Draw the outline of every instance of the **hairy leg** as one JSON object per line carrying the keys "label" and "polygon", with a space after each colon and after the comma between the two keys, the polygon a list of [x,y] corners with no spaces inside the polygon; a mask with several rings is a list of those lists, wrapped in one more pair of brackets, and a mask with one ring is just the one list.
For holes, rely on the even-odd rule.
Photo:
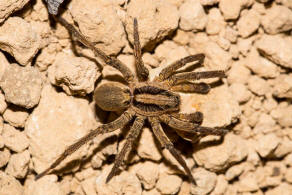
{"label": "hairy leg", "polygon": [[202,83],[181,83],[177,85],[172,86],[171,89],[172,91],[187,92],[192,92],[197,93],[206,94],[208,93],[210,89],[210,85],[206,83],[200,82]]}
{"label": "hairy leg", "polygon": [[175,113],[171,114],[171,116],[180,120],[183,120],[188,122],[195,123],[199,124],[202,123],[203,119],[203,113],[198,111],[197,112],[191,113]]}
{"label": "hairy leg", "polygon": [[176,73],[174,72],[188,63],[196,61],[198,61],[198,64],[202,64],[204,60],[205,56],[204,54],[198,54],[194,55],[188,56],[177,61],[169,65],[160,72],[158,80],[160,81],[164,81],[165,80],[173,74]]}
{"label": "hairy leg", "polygon": [[139,38],[138,27],[138,23],[136,18],[134,18],[134,48],[135,64],[138,78],[140,81],[144,81],[148,80],[149,73],[148,69],[144,66],[144,64],[142,60],[141,52],[141,48]]}
{"label": "hairy leg", "polygon": [[50,166],[50,167],[45,170],[41,173],[36,176],[35,179],[36,180],[42,177],[47,174],[50,170],[54,169],[57,165],[61,163],[66,157],[70,155],[76,151],[82,146],[91,140],[98,135],[114,131],[115,130],[122,127],[128,123],[134,116],[134,113],[131,111],[125,111],[119,118],[114,121],[107,124],[102,125],[96,129],[88,133],[88,134],[81,138],[76,142],[68,147],[59,157],[59,158],[54,161]]}
{"label": "hairy leg", "polygon": [[70,24],[63,18],[61,16],[57,17],[54,16],[55,20],[59,22],[74,36],[83,44],[89,48],[94,52],[96,56],[100,57],[106,64],[115,68],[120,71],[127,82],[131,82],[134,80],[134,76],[130,69],[124,64],[119,60],[116,58],[106,55],[104,52],[97,48],[80,33]]}
{"label": "hairy leg", "polygon": [[180,164],[183,167],[192,183],[196,184],[196,183],[193,177],[189,168],[188,168],[186,163],[184,159],[182,158],[180,153],[176,150],[171,142],[163,131],[159,121],[155,118],[153,117],[149,117],[149,120],[151,124],[153,132],[163,147],[169,150],[170,152]]}
{"label": "hairy leg", "polygon": [[126,142],[121,151],[117,156],[113,167],[111,171],[106,179],[106,183],[110,181],[110,180],[116,173],[116,172],[122,163],[125,156],[131,150],[133,143],[137,138],[139,135],[144,124],[144,122],[145,118],[141,117],[137,117],[134,122],[133,125],[130,130],[129,134],[126,139]]}

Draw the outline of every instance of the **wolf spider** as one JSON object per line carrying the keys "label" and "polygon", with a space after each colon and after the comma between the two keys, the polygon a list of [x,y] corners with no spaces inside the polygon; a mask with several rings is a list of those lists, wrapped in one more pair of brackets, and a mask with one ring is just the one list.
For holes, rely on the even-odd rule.
{"label": "wolf spider", "polygon": [[128,84],[128,87],[120,83],[106,83],[96,88],[94,92],[94,98],[97,105],[105,111],[115,111],[126,110],[122,115],[112,122],[100,126],[86,135],[70,146],[55,160],[51,166],[36,176],[36,180],[45,175],[54,168],[69,155],[71,154],[98,135],[111,132],[123,127],[134,118],[133,124],[127,136],[125,144],[120,152],[116,157],[113,167],[106,180],[107,182],[115,175],[125,156],[131,149],[134,142],[140,134],[146,120],[148,120],[152,128],[154,134],[162,146],[167,149],[171,153],[184,169],[191,181],[195,184],[195,181],[185,161],[164,132],[160,123],[164,123],[173,128],[178,132],[190,134],[195,136],[216,135],[223,135],[227,132],[225,129],[205,127],[200,125],[203,119],[202,112],[196,112],[189,114],[185,114],[179,113],[180,109],[179,107],[181,102],[180,95],[174,91],[193,92],[205,94],[210,90],[210,86],[206,83],[192,83],[187,81],[218,77],[221,78],[225,76],[224,71],[217,70],[213,71],[191,72],[178,73],[175,71],[191,62],[197,62],[200,66],[204,60],[204,54],[198,54],[185,57],[169,65],[161,71],[159,75],[152,81],[148,81],[149,72],[142,61],[138,30],[138,24],[136,19],[134,19],[134,49],[135,63],[137,74],[137,79],[129,68],[116,58],[107,55],[97,48],[82,35],[70,24],[66,20],[61,17],[55,17],[56,20],[66,27],[68,31],[79,40],[83,44],[89,48],[108,65],[113,67],[122,73],[123,77]]}

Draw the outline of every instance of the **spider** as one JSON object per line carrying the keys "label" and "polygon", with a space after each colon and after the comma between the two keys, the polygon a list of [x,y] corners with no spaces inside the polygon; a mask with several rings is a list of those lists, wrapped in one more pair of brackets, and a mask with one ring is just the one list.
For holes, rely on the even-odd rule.
{"label": "spider", "polygon": [[89,48],[108,65],[113,67],[122,73],[123,77],[128,84],[128,86],[118,83],[105,83],[95,89],[93,97],[97,105],[105,111],[117,111],[126,110],[117,119],[109,123],[100,126],[86,135],[70,146],[45,170],[36,176],[37,180],[48,173],[53,169],[68,156],[98,135],[111,132],[123,127],[132,120],[134,121],[126,138],[126,142],[118,155],[116,156],[113,167],[106,179],[107,183],[116,174],[126,154],[132,149],[132,145],[140,134],[146,120],[149,122],[155,136],[163,147],[167,149],[171,153],[184,169],[188,176],[191,182],[195,184],[195,181],[185,161],[164,132],[160,123],[166,124],[182,134],[186,133],[194,136],[217,135],[223,135],[228,131],[224,129],[205,127],[200,125],[203,119],[203,114],[199,111],[188,114],[179,113],[181,100],[179,94],[175,91],[188,92],[193,92],[205,94],[210,90],[210,86],[206,83],[192,83],[187,81],[211,78],[220,78],[225,77],[225,72],[220,70],[210,71],[177,73],[176,70],[191,62],[197,62],[200,66],[205,58],[204,54],[191,55],[181,59],[169,65],[160,72],[159,76],[156,76],[153,81],[148,81],[149,72],[142,61],[138,30],[138,23],[136,17],[134,20],[134,53],[137,76],[136,78],[128,67],[115,57],[109,56],[99,49],[98,49],[61,16],[54,16],[54,18],[64,26],[73,35],[77,38],[77,40]]}

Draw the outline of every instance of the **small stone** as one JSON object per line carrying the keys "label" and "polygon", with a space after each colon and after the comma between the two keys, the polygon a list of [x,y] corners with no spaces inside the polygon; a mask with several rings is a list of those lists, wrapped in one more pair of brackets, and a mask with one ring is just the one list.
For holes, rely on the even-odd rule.
{"label": "small stone", "polygon": [[197,185],[192,185],[191,188],[191,194],[195,195],[200,194],[205,195],[212,191],[215,188],[216,182],[217,177],[216,174],[206,170],[202,168],[195,168],[197,169],[193,169],[192,173]]}
{"label": "small stone", "polygon": [[6,148],[1,148],[0,151],[0,168],[5,166],[8,162],[10,158],[11,155],[9,150]]}
{"label": "small stone", "polygon": [[1,90],[0,95],[0,114],[3,114],[7,107],[7,103],[6,103],[4,94],[3,94]]}
{"label": "small stone", "polygon": [[248,87],[251,91],[257,95],[262,96],[266,94],[270,91],[270,87],[268,83],[263,79],[257,76],[251,76],[248,81]]}
{"label": "small stone", "polygon": [[14,127],[19,128],[17,127],[23,128],[25,124],[25,122],[29,114],[26,110],[17,108],[18,107],[14,106],[7,108],[3,115],[4,120]]}
{"label": "small stone", "polygon": [[277,148],[276,149],[274,153],[274,156],[277,158],[281,158],[288,154],[292,152],[292,142],[288,137],[284,137]]}
{"label": "small stone", "polygon": [[241,164],[235,165],[234,165],[228,169],[225,173],[225,177],[227,181],[230,181],[239,176],[243,173],[244,168],[244,164],[242,162]]}
{"label": "small stone", "polygon": [[6,174],[10,175],[16,178],[20,179],[25,177],[28,171],[28,167],[30,159],[30,155],[28,151],[29,150],[26,150],[20,153],[14,154],[13,154],[10,159],[8,164],[5,170]]}
{"label": "small stone", "polygon": [[282,183],[278,186],[274,188],[270,189],[265,192],[265,195],[273,195],[280,194],[278,195],[290,194],[292,190],[292,185],[290,185],[286,183],[282,182],[284,183]]}
{"label": "small stone", "polygon": [[179,190],[182,183],[182,179],[178,176],[177,175],[173,175],[161,174],[159,178],[156,185],[157,190],[162,194],[176,194]]}
{"label": "small stone", "polygon": [[2,135],[4,139],[5,145],[6,147],[15,152],[20,152],[25,150],[29,145],[29,141],[26,136],[25,133],[15,129],[14,127],[7,124],[4,124],[4,127]]}
{"label": "small stone", "polygon": [[19,17],[10,17],[0,28],[0,48],[5,51],[6,51],[16,59],[16,61],[22,65],[27,65],[32,59],[38,51],[40,47],[40,38],[38,34],[34,30],[31,24]]}
{"label": "small stone", "polygon": [[143,59],[144,64],[148,65],[152,67],[157,67],[159,66],[159,62],[157,60],[154,56],[147,52],[148,53],[143,53],[142,57],[142,61]]}
{"label": "small stone", "polygon": [[228,83],[232,84],[235,83],[240,83],[244,84],[247,83],[251,74],[251,71],[247,68],[244,66],[242,61],[235,61],[232,65],[230,70],[229,70],[227,79]]}
{"label": "small stone", "polygon": [[265,157],[269,156],[276,148],[279,144],[280,143],[280,139],[274,134],[271,133],[260,137],[257,141],[256,150],[260,155],[260,156],[264,158]]}
{"label": "small stone", "polygon": [[251,95],[252,95],[250,91],[248,91],[246,85],[245,85],[241,83],[233,83],[232,85],[231,83],[230,89],[232,93],[234,96],[234,97],[240,104],[243,103],[247,102],[251,97]]}
{"label": "small stone", "polygon": [[136,173],[137,176],[141,182],[144,188],[144,189],[149,190],[153,188],[154,188],[155,185],[158,178],[159,173],[159,169],[158,164],[154,163],[150,161],[145,161],[147,162],[140,163],[136,166],[139,166],[135,168],[137,168]]}
{"label": "small stone", "polygon": [[217,180],[216,185],[213,191],[212,190],[212,195],[220,195],[225,194],[226,190],[227,190],[228,182],[225,178],[223,174],[222,176],[221,174],[217,176]]}
{"label": "small stone", "polygon": [[8,175],[1,171],[0,172],[0,194],[7,195],[23,195],[23,187],[18,180],[17,180],[13,177]]}
{"label": "small stone", "polygon": [[77,94],[83,96],[92,92],[93,92],[94,88],[95,81],[96,81],[100,74],[97,73],[97,66],[94,62],[87,59],[83,57],[77,57],[63,53],[61,53],[56,56],[56,59],[53,65],[49,67],[49,77],[52,84],[62,87],[65,92],[69,95]]}
{"label": "small stone", "polygon": [[51,194],[59,195],[63,194],[60,187],[59,183],[57,181],[57,177],[54,175],[48,175],[36,181],[32,180],[28,181],[25,186],[24,193],[23,195],[53,195]]}
{"label": "small stone", "polygon": [[257,47],[260,53],[265,57],[275,63],[279,65],[283,66],[287,68],[292,68],[292,54],[291,56],[292,50],[292,38],[290,37],[283,37],[276,35],[263,35],[260,39],[260,40],[256,42]]}
{"label": "small stone", "polygon": [[292,29],[292,11],[288,8],[284,6],[274,4],[271,8],[267,9],[265,14],[261,19],[261,23],[265,31],[270,34],[276,34],[282,32],[288,31]]}
{"label": "small stone", "polygon": [[5,145],[3,136],[2,136],[0,132],[0,149],[4,148]]}
{"label": "small stone", "polygon": [[265,113],[261,113],[255,126],[253,130],[254,130],[255,133],[268,133],[274,130],[275,130],[276,121],[272,118],[272,116]]}
{"label": "small stone", "polygon": [[1,51],[0,54],[0,81],[2,77],[5,72],[6,68],[10,66],[10,64],[3,53]]}
{"label": "small stone", "polygon": [[200,2],[203,6],[212,5],[219,3],[220,0],[200,0]]}
{"label": "small stone", "polygon": [[245,39],[239,38],[237,43],[238,49],[241,54],[246,57],[251,49],[252,48],[253,40],[254,42],[254,37],[250,37]]}
{"label": "small stone", "polygon": [[193,154],[193,157],[197,163],[201,166],[203,166],[207,169],[211,171],[218,171],[223,170],[227,168],[234,163],[242,161],[247,155],[247,149],[245,141],[240,137],[232,134],[227,134],[224,138],[223,143],[219,145],[217,145],[200,148]]}
{"label": "small stone", "polygon": [[22,9],[27,2],[29,2],[29,0],[8,0],[6,1],[1,1],[0,6],[1,13],[0,16],[0,23],[1,23],[13,13],[18,10]]}
{"label": "small stone", "polygon": [[210,35],[214,35],[219,34],[220,31],[225,28],[226,24],[222,15],[221,14],[219,9],[217,8],[213,8],[209,10],[207,26],[206,27],[206,32]]}
{"label": "small stone", "polygon": [[34,107],[39,102],[42,85],[42,80],[41,75],[37,69],[33,67],[29,66],[25,67],[21,67],[16,64],[11,64],[9,68],[6,69],[5,73],[0,82],[0,85],[5,94],[5,100],[14,104],[28,109]]}
{"label": "small stone", "polygon": [[273,89],[273,95],[279,98],[292,98],[292,74],[281,74],[275,79]]}
{"label": "small stone", "polygon": [[191,184],[189,182],[185,181],[183,181],[182,186],[181,184],[180,190],[178,194],[179,195],[186,195],[192,193],[190,192],[191,190]]}
{"label": "small stone", "polygon": [[158,189],[155,188],[153,189],[148,191],[144,190],[142,193],[142,195],[161,195],[161,193],[156,190]]}
{"label": "small stone", "polygon": [[240,13],[241,9],[242,9],[251,5],[253,1],[249,0],[236,0],[238,1],[230,0],[221,0],[219,3],[219,7],[224,16],[225,20],[236,19],[237,19]]}
{"label": "small stone", "polygon": [[271,111],[271,115],[281,126],[286,127],[291,127],[292,125],[292,105],[291,105],[287,107],[278,107],[275,109]]}
{"label": "small stone", "polygon": [[234,43],[237,41],[238,31],[237,31],[234,29],[228,26],[227,26],[225,30],[224,37],[231,42]]}
{"label": "small stone", "polygon": [[287,182],[292,183],[292,167],[291,167],[289,168],[288,168],[285,174],[285,178]]}
{"label": "small stone", "polygon": [[92,195],[96,194],[95,185],[95,183],[96,177],[90,177],[85,179],[81,182],[81,184],[82,188],[85,193],[86,194],[91,195],[92,193]]}
{"label": "small stone", "polygon": [[249,36],[255,32],[256,32],[260,24],[260,16],[257,12],[252,9],[243,14],[238,21],[237,24],[238,31],[239,35],[245,38]]}
{"label": "small stone", "polygon": [[206,14],[202,6],[199,1],[193,0],[187,0],[181,5],[179,10],[180,16],[180,28],[187,31],[195,31],[202,30],[205,28],[208,19]]}
{"label": "small stone", "polygon": [[252,172],[248,172],[240,176],[239,182],[238,185],[238,192],[248,192],[257,191],[259,188],[258,184],[257,186],[257,181],[255,177],[255,174]]}

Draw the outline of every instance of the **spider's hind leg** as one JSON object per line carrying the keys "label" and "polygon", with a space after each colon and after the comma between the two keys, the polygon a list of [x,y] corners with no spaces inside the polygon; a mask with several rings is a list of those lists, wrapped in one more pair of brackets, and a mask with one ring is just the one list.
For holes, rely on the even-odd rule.
{"label": "spider's hind leg", "polygon": [[193,123],[200,124],[202,123],[203,119],[203,113],[198,111],[197,112],[191,113],[172,113],[171,116],[178,119]]}

